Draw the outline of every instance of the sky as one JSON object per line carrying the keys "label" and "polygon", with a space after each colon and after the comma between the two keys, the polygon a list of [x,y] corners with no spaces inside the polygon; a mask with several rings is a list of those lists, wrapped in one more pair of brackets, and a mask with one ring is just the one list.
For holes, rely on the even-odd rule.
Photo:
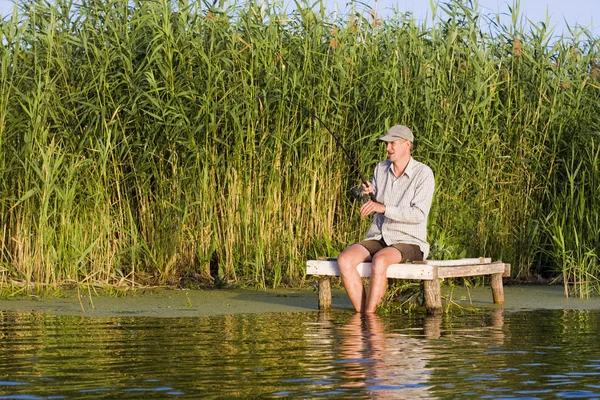
{"label": "sky", "polygon": [[[577,25],[586,27],[596,36],[600,35],[600,0],[520,0],[519,6],[521,21],[527,25],[529,20],[535,23],[545,22],[547,14],[550,19],[550,26],[554,28],[557,35],[564,33],[568,35],[567,25],[573,27]],[[360,2],[378,10],[378,14],[385,16],[393,14],[393,9],[403,12],[410,11],[417,20],[426,20],[431,21],[431,8],[429,0],[366,0]],[[482,14],[501,15],[504,23],[510,24],[510,16],[509,7],[513,7],[515,0],[478,0],[478,6]],[[343,11],[346,7],[348,0],[326,0],[330,9]],[[448,0],[436,0],[437,3],[444,3]]]}
{"label": "sky", "polygon": [[[527,18],[536,23],[546,20],[546,12],[550,17],[551,24],[555,29],[555,34],[567,33],[565,19],[569,26],[581,25],[586,27],[596,36],[600,35],[600,0],[520,0],[520,14],[522,18]],[[396,9],[402,12],[411,11],[416,19],[423,20],[431,18],[430,0],[356,0],[357,8],[361,8],[360,4],[366,4],[376,9],[380,15],[384,16],[393,14],[392,10]],[[513,0],[478,0],[480,11],[485,14],[506,14],[506,22],[510,21],[508,14],[508,6],[513,4]],[[352,0],[323,0],[331,12],[338,11],[344,14],[348,3]],[[12,0],[0,0],[0,13],[3,17],[12,13]],[[285,0],[287,4],[294,4],[293,0]]]}
{"label": "sky", "polygon": [[[566,21],[570,27],[578,25],[587,27],[592,33],[600,34],[600,0],[521,0],[519,4],[520,16],[533,22],[537,23],[545,21],[547,14],[550,18],[550,25],[556,28],[558,35],[566,30]],[[428,0],[381,0],[367,3],[377,4],[378,11],[384,14],[395,8],[400,10],[413,11],[414,16],[419,19],[431,18],[431,8]],[[478,5],[482,14],[504,15],[506,23],[510,21],[509,7],[513,7],[515,0],[479,0]],[[342,4],[346,2],[330,0],[330,4],[337,3]]]}

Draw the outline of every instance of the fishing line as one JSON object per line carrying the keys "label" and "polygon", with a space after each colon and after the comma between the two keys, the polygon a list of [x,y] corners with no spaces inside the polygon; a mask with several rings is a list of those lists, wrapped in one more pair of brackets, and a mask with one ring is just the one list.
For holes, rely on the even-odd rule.
{"label": "fishing line", "polygon": [[[363,184],[368,185],[369,182],[361,171],[357,162],[342,144],[339,138],[318,115],[311,110],[301,104],[288,99],[275,96],[256,96],[256,99],[260,101],[262,99],[267,100],[271,99],[285,102],[298,107],[304,110],[320,123],[334,139],[337,145],[343,152],[351,163],[354,169],[358,174]],[[353,196],[357,199],[362,199],[362,191],[354,186],[350,191]],[[370,192],[369,198],[374,201],[374,194]]]}

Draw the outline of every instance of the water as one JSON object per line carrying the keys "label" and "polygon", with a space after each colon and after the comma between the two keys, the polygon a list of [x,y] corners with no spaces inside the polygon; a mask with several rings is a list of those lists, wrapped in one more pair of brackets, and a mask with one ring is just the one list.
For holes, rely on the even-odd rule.
{"label": "water", "polygon": [[543,310],[511,312],[495,309],[431,317],[420,314],[380,316],[364,319],[348,311],[256,314],[198,318],[89,318],[28,313],[0,313],[0,398],[26,399],[97,398],[311,398],[318,397],[399,398],[600,398],[600,311]]}

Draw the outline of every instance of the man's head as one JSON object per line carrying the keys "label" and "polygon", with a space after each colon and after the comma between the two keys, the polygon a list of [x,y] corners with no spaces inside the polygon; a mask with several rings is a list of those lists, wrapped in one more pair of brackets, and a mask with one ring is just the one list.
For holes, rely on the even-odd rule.
{"label": "man's head", "polygon": [[390,161],[394,162],[409,158],[413,145],[414,138],[411,130],[407,127],[403,125],[395,125],[388,129],[385,136],[379,139],[386,142],[386,150]]}

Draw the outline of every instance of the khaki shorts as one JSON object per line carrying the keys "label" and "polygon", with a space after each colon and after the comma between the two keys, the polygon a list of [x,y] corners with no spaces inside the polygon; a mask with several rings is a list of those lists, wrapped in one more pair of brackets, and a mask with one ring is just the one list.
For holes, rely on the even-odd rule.
{"label": "khaki shorts", "polygon": [[407,262],[418,261],[423,260],[423,254],[418,245],[402,243],[399,243],[391,245],[387,245],[383,239],[378,240],[365,240],[358,243],[367,249],[372,257],[380,250],[387,247],[393,247],[400,251],[402,258],[403,263]]}

